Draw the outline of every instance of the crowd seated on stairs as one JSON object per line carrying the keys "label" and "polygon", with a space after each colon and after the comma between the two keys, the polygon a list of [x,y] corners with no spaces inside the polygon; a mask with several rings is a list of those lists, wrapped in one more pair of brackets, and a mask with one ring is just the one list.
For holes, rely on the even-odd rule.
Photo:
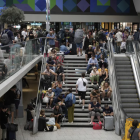
{"label": "crowd seated on stairs", "polygon": [[[42,77],[41,82],[42,89],[46,89],[42,91],[42,104],[44,104],[46,109],[52,109],[55,120],[55,124],[59,129],[58,123],[62,122],[66,119],[68,119],[68,123],[73,123],[74,119],[74,106],[76,99],[74,94],[72,94],[72,89],[70,89],[64,94],[62,94],[62,89],[63,91],[62,85],[63,83],[64,86],[65,82],[65,72],[62,65],[63,65],[62,61],[56,63],[56,59],[57,55],[56,51],[53,48],[53,50],[49,55],[46,65],[46,70],[41,74],[44,75],[44,80]],[[107,54],[104,50],[103,48],[99,50],[99,44],[95,45],[97,46],[93,46],[89,45],[89,47],[86,51],[85,58],[87,63],[88,60],[87,72],[86,70],[85,74],[89,76],[91,81],[91,87],[93,87],[93,91],[92,89],[90,95],[90,100],[88,108],[89,112],[89,116],[91,117],[90,125],[94,121],[94,117],[97,116],[99,122],[101,121],[100,118],[102,111],[104,116],[108,113],[105,112],[106,108],[110,113],[109,112],[108,115],[113,115],[113,111],[111,107],[109,107],[106,103],[104,110],[101,106],[101,100],[104,101],[106,100],[111,101],[111,97],[112,91],[111,87],[109,86],[108,65],[107,58]],[[73,99],[73,104],[72,106],[67,108],[67,101]],[[79,97],[79,104],[81,104],[81,97]],[[84,101],[82,107],[84,113],[84,111],[85,107],[83,107],[84,105]],[[96,106],[98,109],[95,110]],[[86,84],[90,83],[88,81]],[[63,81],[62,84],[61,84],[61,81]]]}

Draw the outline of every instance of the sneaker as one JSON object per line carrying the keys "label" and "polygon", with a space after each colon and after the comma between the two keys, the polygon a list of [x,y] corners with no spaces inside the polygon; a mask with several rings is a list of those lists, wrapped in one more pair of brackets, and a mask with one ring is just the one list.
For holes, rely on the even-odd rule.
{"label": "sneaker", "polygon": [[48,109],[48,106],[45,108]]}
{"label": "sneaker", "polygon": [[87,75],[87,70],[86,73]]}
{"label": "sneaker", "polygon": [[79,55],[76,56],[79,57]]}
{"label": "sneaker", "polygon": [[73,120],[71,123],[73,124]]}
{"label": "sneaker", "polygon": [[91,125],[92,125],[92,122],[88,123]]}
{"label": "sneaker", "polygon": [[90,84],[93,85],[93,83]]}
{"label": "sneaker", "polygon": [[109,101],[111,101],[109,97],[108,100]]}
{"label": "sneaker", "polygon": [[104,98],[102,98],[102,101],[104,101]]}
{"label": "sneaker", "polygon": [[82,110],[84,110],[84,106],[83,105]]}
{"label": "sneaker", "polygon": [[65,85],[65,82],[63,80],[63,85]]}

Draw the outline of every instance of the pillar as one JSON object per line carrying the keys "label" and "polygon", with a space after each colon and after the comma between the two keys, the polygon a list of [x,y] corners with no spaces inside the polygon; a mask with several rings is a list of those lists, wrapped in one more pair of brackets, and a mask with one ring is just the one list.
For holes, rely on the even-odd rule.
{"label": "pillar", "polygon": [[16,84],[17,88],[21,91],[21,97],[19,106],[18,111],[18,118],[23,118],[23,100],[22,87],[22,79]]}

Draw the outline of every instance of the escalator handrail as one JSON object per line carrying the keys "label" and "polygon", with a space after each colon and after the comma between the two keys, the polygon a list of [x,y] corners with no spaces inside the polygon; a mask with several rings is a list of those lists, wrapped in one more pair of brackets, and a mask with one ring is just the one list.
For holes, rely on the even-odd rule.
{"label": "escalator handrail", "polygon": [[[135,77],[135,81],[136,81],[136,87],[137,87],[138,95],[140,101],[140,86],[139,85],[140,85],[140,65],[139,65],[138,53],[136,49],[136,47],[134,42],[132,42],[133,48],[134,49],[134,54],[131,55],[131,60],[132,60],[132,67],[133,67],[134,77]],[[136,61],[132,58],[135,57],[136,58]],[[137,65],[136,65],[137,62]],[[134,55],[136,55],[134,56]],[[136,57],[135,56],[136,56]],[[132,59],[133,59],[133,60]]]}

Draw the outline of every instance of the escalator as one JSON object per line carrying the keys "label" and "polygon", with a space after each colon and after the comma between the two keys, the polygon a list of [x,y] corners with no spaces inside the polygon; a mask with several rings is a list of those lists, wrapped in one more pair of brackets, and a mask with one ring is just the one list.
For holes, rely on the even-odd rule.
{"label": "escalator", "polygon": [[140,70],[139,53],[140,47],[138,42],[132,42],[129,41],[125,44],[129,45],[125,47],[128,48],[125,50],[130,50],[130,51],[124,54],[114,54],[113,45],[111,41],[108,42],[109,56],[109,60],[108,58],[109,66],[109,72],[110,84],[112,88],[112,98],[114,113],[115,128],[115,132],[117,135],[121,135],[123,139],[123,137],[125,133],[125,127],[126,119],[129,118],[135,119],[139,121],[140,123],[140,85]]}
{"label": "escalator", "polygon": [[126,56],[115,55],[115,61],[116,71],[116,75],[118,84],[119,92],[120,90],[121,105],[123,108],[128,117],[130,117],[134,119],[136,119],[140,121],[140,106],[138,97],[138,93],[136,85],[136,81],[135,80],[132,66],[131,62],[130,57]]}

